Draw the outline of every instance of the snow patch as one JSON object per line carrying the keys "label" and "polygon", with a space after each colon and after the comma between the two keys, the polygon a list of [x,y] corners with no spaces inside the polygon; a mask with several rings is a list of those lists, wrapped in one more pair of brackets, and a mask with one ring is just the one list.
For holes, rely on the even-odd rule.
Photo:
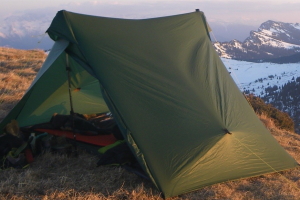
{"label": "snow patch", "polygon": [[294,24],[291,24],[293,27],[300,30],[300,24],[298,23]]}
{"label": "snow patch", "polygon": [[[300,45],[297,45],[285,42],[282,41],[265,35],[260,32],[259,34],[259,32],[255,32],[255,34],[259,39],[260,40],[262,45],[266,45],[279,48],[291,49],[300,48]],[[265,33],[264,31],[263,33]]]}
{"label": "snow patch", "polygon": [[272,33],[277,33],[278,31],[272,28],[270,30],[266,30],[266,29],[261,30],[261,32],[271,36],[274,34]]}
{"label": "snow patch", "polygon": [[287,83],[293,79],[300,76],[300,63],[279,64],[271,63],[255,63],[222,58],[224,64],[230,73],[232,77],[242,92],[248,90],[252,93],[258,96],[264,94],[265,94],[265,88],[270,87],[278,86],[278,87],[283,85]]}

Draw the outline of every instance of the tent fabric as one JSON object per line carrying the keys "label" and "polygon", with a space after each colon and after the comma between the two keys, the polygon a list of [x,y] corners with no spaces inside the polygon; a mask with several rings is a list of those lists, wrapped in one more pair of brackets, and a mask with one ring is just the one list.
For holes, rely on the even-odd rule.
{"label": "tent fabric", "polygon": [[[2,131],[5,124],[9,123],[11,119],[16,119],[18,122],[20,127],[33,125],[35,124],[49,122],[54,113],[63,114],[70,114],[70,103],[68,91],[68,78],[66,70],[67,60],[67,53],[65,53],[65,48],[70,44],[65,40],[58,40],[53,46],[47,58],[30,87],[20,101],[12,110],[5,119],[1,122],[0,127]],[[98,81],[94,78],[82,67],[75,60],[68,56],[70,68],[72,68],[71,75],[72,95],[74,103],[74,109],[79,113],[91,114],[95,113],[108,112],[109,110],[103,99]]]}
{"label": "tent fabric", "polygon": [[66,57],[69,57],[72,70],[72,88],[82,88],[78,91],[73,89],[74,108],[75,112],[84,113],[106,111],[111,111],[127,143],[143,168],[152,181],[165,197],[169,197],[192,191],[211,184],[288,169],[298,166],[297,162],[280,146],[260,121],[236,85],[217,54],[210,40],[206,20],[202,11],[157,18],[136,20],[99,17],[80,14],[64,11],[59,11],[46,32],[56,43],[67,44],[59,55],[48,57],[50,67],[40,74],[39,78],[12,112],[6,120],[14,118],[24,125],[47,121],[53,111],[63,114],[69,111],[68,94],[66,83]]}

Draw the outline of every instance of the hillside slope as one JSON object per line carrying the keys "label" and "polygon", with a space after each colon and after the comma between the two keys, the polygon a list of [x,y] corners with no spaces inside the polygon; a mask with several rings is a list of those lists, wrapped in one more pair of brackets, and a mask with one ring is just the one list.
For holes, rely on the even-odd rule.
{"label": "hillside slope", "polygon": [[277,87],[276,85],[271,87],[266,87],[265,90],[265,94],[260,98],[264,99],[264,101],[269,103],[273,105],[277,108],[287,113],[294,119],[295,123],[295,128],[297,133],[300,133],[300,108],[299,110],[300,100],[299,94],[300,88],[300,77],[298,76],[299,77],[294,77],[288,82],[281,86]]}
{"label": "hillside slope", "polygon": [[46,57],[45,51],[39,50],[16,50],[18,49],[0,47],[0,121],[7,115],[8,111],[12,109],[15,104],[21,99],[23,95],[30,85],[36,74],[40,68]]}

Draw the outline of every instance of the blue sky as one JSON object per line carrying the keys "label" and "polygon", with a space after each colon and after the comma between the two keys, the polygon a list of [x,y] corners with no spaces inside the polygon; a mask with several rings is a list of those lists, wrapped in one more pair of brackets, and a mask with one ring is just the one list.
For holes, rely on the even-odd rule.
{"label": "blue sky", "polygon": [[298,22],[300,23],[300,0],[216,0],[133,0],[96,0],[92,1],[88,0],[1,0],[0,15],[0,20],[12,14],[24,12],[29,12],[35,10],[41,10],[41,12],[56,11],[63,9],[70,11],[103,16],[125,18],[143,18],[156,17],[191,12],[198,8],[204,12],[209,21],[219,21],[249,24],[260,24],[267,20],[274,20],[293,23]]}

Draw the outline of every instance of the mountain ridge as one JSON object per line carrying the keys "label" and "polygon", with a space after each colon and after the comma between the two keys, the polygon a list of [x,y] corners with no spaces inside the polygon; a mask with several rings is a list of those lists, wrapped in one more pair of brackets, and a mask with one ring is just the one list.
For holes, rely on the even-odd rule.
{"label": "mountain ridge", "polygon": [[[45,49],[49,49],[52,47],[53,43],[48,35],[41,37],[45,32],[49,26],[52,20],[55,15],[56,11],[54,8],[49,10],[43,10],[19,13],[8,16],[0,23],[0,46],[5,46],[13,48],[24,49],[31,49],[36,48]],[[220,21],[214,21],[208,22],[214,31],[215,29],[215,35],[222,41],[227,41],[234,37],[238,39],[243,39],[247,37],[249,32],[257,27],[253,25],[248,25],[240,23],[232,23]],[[125,18],[134,18],[137,16],[133,16],[122,16]]]}
{"label": "mountain ridge", "polygon": [[[268,20],[260,25],[257,31],[251,31],[250,36],[246,38],[243,42],[236,40],[232,40],[228,42],[215,42],[214,46],[220,57],[253,62],[284,62],[279,60],[281,58],[288,57],[300,53],[300,23],[287,23]],[[293,62],[300,62],[300,59],[293,59]],[[274,61],[272,59],[278,59]]]}
{"label": "mountain ridge", "polygon": [[[270,56],[270,54],[275,54],[262,49],[266,45],[257,45],[262,37],[266,38],[271,33],[272,43],[284,47],[290,45],[292,49],[293,45],[300,52],[300,26],[298,22],[294,24],[290,23],[277,22],[269,20],[261,24],[257,31],[253,31],[257,26],[238,23],[232,23],[221,21],[208,21],[208,22],[214,31],[214,35],[218,37],[221,42],[215,42],[214,45],[221,57],[258,62],[264,59],[270,59],[279,57],[277,56]],[[51,48],[54,42],[45,33],[56,13],[55,7],[50,9],[29,11],[11,15],[6,17],[0,24],[0,46],[4,46],[22,49],[32,49],[37,48],[47,50]],[[283,56],[289,56],[291,55],[296,51],[292,50],[280,48],[276,50]],[[285,29],[285,33],[281,31]],[[239,41],[243,39],[243,43]],[[298,32],[294,33],[296,29]],[[256,55],[262,55],[259,57]],[[276,39],[278,40],[276,44]]]}
{"label": "mountain ridge", "polygon": [[50,24],[52,19],[54,15],[46,12],[45,13],[41,12],[42,13],[21,13],[16,15],[12,15],[4,19],[0,27],[0,46],[3,46],[20,49],[42,49],[46,50],[52,47],[53,42],[48,36],[45,32]]}

